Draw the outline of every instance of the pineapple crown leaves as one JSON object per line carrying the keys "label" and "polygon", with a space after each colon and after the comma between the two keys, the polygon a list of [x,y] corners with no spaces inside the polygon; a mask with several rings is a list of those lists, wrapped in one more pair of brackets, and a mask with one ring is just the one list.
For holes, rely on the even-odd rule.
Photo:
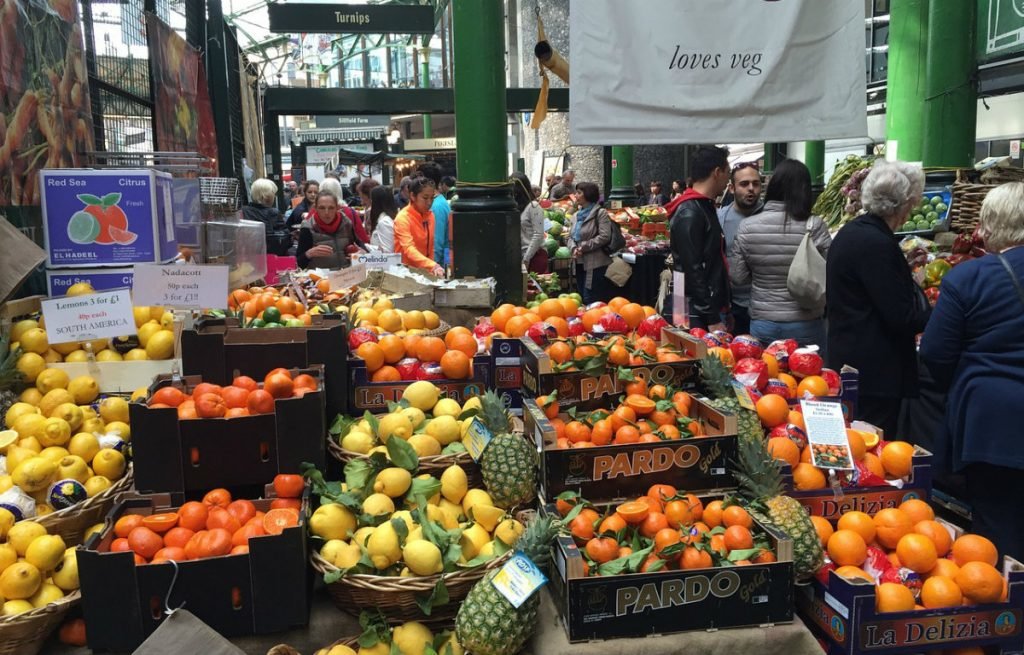
{"label": "pineapple crown leaves", "polygon": [[20,346],[10,351],[10,337],[9,333],[5,333],[0,339],[0,353],[7,353],[0,363],[0,391],[7,390],[20,390],[24,382],[24,376],[22,372],[15,367],[23,352]]}
{"label": "pineapple crown leaves", "polygon": [[732,393],[732,374],[728,367],[723,363],[721,359],[715,356],[708,356],[701,360],[700,364],[701,376],[704,383],[711,395],[716,398],[726,397]]}
{"label": "pineapple crown leaves", "polygon": [[481,404],[481,409],[480,418],[488,429],[495,435],[511,432],[511,421],[507,410],[499,395],[491,389],[480,396]]}
{"label": "pineapple crown leaves", "polygon": [[783,490],[781,464],[768,453],[765,441],[761,439],[742,438],[738,438],[738,459],[733,462],[734,474],[738,483],[738,495],[747,502],[762,501],[781,494]]}

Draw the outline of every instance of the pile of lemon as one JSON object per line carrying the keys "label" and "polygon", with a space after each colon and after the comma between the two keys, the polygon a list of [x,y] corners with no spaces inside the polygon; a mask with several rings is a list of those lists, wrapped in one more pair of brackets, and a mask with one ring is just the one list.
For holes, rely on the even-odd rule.
{"label": "pile of lemon", "polygon": [[432,651],[441,655],[463,655],[464,651],[457,639],[454,631],[436,635],[423,622],[409,621],[390,628],[389,641],[379,641],[373,646],[368,647],[364,646],[357,651],[345,645],[338,645],[317,650],[313,655],[391,655],[393,645],[401,655],[421,655],[427,652],[428,645],[433,646]]}
{"label": "pile of lemon", "polygon": [[[0,495],[15,486],[35,500],[35,516],[41,516],[54,511],[52,489],[56,482],[73,480],[81,484],[87,497],[95,496],[109,488],[126,474],[127,462],[123,451],[131,438],[128,401],[120,396],[99,399],[98,383],[90,376],[81,376],[71,379],[63,369],[46,368],[37,376],[34,387],[26,389],[3,417],[6,429],[0,431]],[[62,496],[59,488],[56,499],[73,504],[74,494]]]}
{"label": "pile of lemon", "polygon": [[388,297],[382,297],[375,300],[371,299],[357,301],[349,307],[339,307],[340,311],[347,311],[350,323],[354,327],[365,327],[373,329],[379,333],[391,333],[400,337],[427,332],[439,328],[441,321],[439,315],[433,311],[407,310],[395,309],[392,300]]}
{"label": "pile of lemon", "polygon": [[3,616],[17,615],[57,601],[79,589],[79,576],[74,545],[68,548],[60,536],[48,534],[45,527],[33,521],[23,521],[16,523],[14,515],[6,509],[0,508],[0,600]]}

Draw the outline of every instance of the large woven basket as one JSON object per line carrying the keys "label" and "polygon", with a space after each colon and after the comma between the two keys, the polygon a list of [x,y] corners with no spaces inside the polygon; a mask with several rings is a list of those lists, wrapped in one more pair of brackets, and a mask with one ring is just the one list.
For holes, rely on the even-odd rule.
{"label": "large woven basket", "polygon": [[[415,620],[431,626],[450,625],[463,601],[471,589],[487,572],[500,566],[511,556],[511,552],[472,569],[462,569],[443,575],[450,601],[444,605],[434,608],[430,616],[425,616],[416,602],[417,597],[427,596],[431,594],[442,574],[419,577],[382,576],[365,574],[349,574],[326,586],[336,607],[342,611],[357,616],[362,609],[374,607],[380,610],[389,622],[398,623]],[[320,575],[339,570],[315,551],[311,555],[312,566]]]}
{"label": "large woven basket", "polygon": [[952,187],[952,198],[949,211],[950,217],[950,231],[969,234],[975,230],[979,223],[982,203],[989,192],[994,189],[995,185],[964,182],[959,179]]}
{"label": "large woven basket", "polygon": [[422,333],[422,336],[427,337],[438,337],[443,339],[447,333],[451,329],[451,325],[442,320],[437,328]]}
{"label": "large woven basket", "polygon": [[35,655],[39,653],[48,637],[61,624],[69,610],[81,599],[80,592],[76,591],[56,602],[21,614],[0,617],[0,655]]}
{"label": "large woven basket", "polygon": [[86,529],[98,523],[102,523],[119,497],[130,490],[133,485],[133,467],[130,463],[124,476],[105,491],[71,507],[34,519],[46,528],[49,533],[61,536],[68,546],[82,543],[82,535]]}

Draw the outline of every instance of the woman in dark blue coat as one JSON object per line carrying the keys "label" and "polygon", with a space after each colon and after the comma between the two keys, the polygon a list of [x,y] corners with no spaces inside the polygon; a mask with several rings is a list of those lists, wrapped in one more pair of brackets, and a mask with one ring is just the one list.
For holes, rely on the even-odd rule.
{"label": "woman in dark blue coat", "polygon": [[937,438],[937,463],[965,473],[968,499],[973,513],[972,530],[993,540],[1001,553],[1020,559],[1024,556],[1024,517],[1020,510],[1020,500],[1024,495],[1024,453],[1019,436],[1024,428],[1024,247],[1024,183],[1003,185],[990,192],[982,207],[980,231],[990,255],[958,265],[942,279],[939,300],[921,342],[920,355],[938,382],[949,389],[944,433]]}

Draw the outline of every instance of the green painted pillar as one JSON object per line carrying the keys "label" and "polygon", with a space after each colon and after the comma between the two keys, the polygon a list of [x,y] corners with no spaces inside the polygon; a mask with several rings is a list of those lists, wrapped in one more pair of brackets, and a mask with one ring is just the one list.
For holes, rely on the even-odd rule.
{"label": "green painted pillar", "polygon": [[494,277],[497,282],[499,301],[521,302],[524,289],[520,240],[520,221],[507,171],[507,125],[505,65],[504,4],[493,0],[453,0],[453,58],[458,199],[453,204],[452,226],[453,272],[455,277]]}
{"label": "green painted pillar", "polygon": [[635,206],[641,201],[636,194],[634,187],[634,146],[612,146],[611,151],[611,188],[608,195],[612,208]]}
{"label": "green painted pillar", "polygon": [[785,143],[764,143],[764,164],[762,173],[767,175],[771,173],[777,164],[787,157],[787,149]]}
{"label": "green painted pillar", "polygon": [[811,176],[812,186],[824,185],[825,151],[825,141],[808,141],[804,143],[804,163],[809,169]]}
{"label": "green painted pillar", "polygon": [[923,160],[925,167],[961,168],[974,166],[976,146],[977,90],[974,75],[976,68],[976,30],[978,3],[964,2],[932,1],[928,13],[928,58],[926,67]]}
{"label": "green painted pillar", "polygon": [[[925,121],[926,75],[928,48],[929,16],[929,0],[899,0],[891,5],[888,59],[886,126],[886,155],[888,159],[918,162],[923,160],[924,146],[926,138]],[[951,2],[946,1],[937,4],[975,4],[977,3]],[[953,48],[952,44],[943,42],[941,48]],[[937,133],[936,138],[946,138]]]}
{"label": "green painted pillar", "polygon": [[[430,54],[431,50],[429,46],[423,46],[420,52],[421,60],[420,84],[421,88],[430,88]],[[428,114],[424,114],[422,118],[423,124],[424,138],[432,138],[432,116]]]}

